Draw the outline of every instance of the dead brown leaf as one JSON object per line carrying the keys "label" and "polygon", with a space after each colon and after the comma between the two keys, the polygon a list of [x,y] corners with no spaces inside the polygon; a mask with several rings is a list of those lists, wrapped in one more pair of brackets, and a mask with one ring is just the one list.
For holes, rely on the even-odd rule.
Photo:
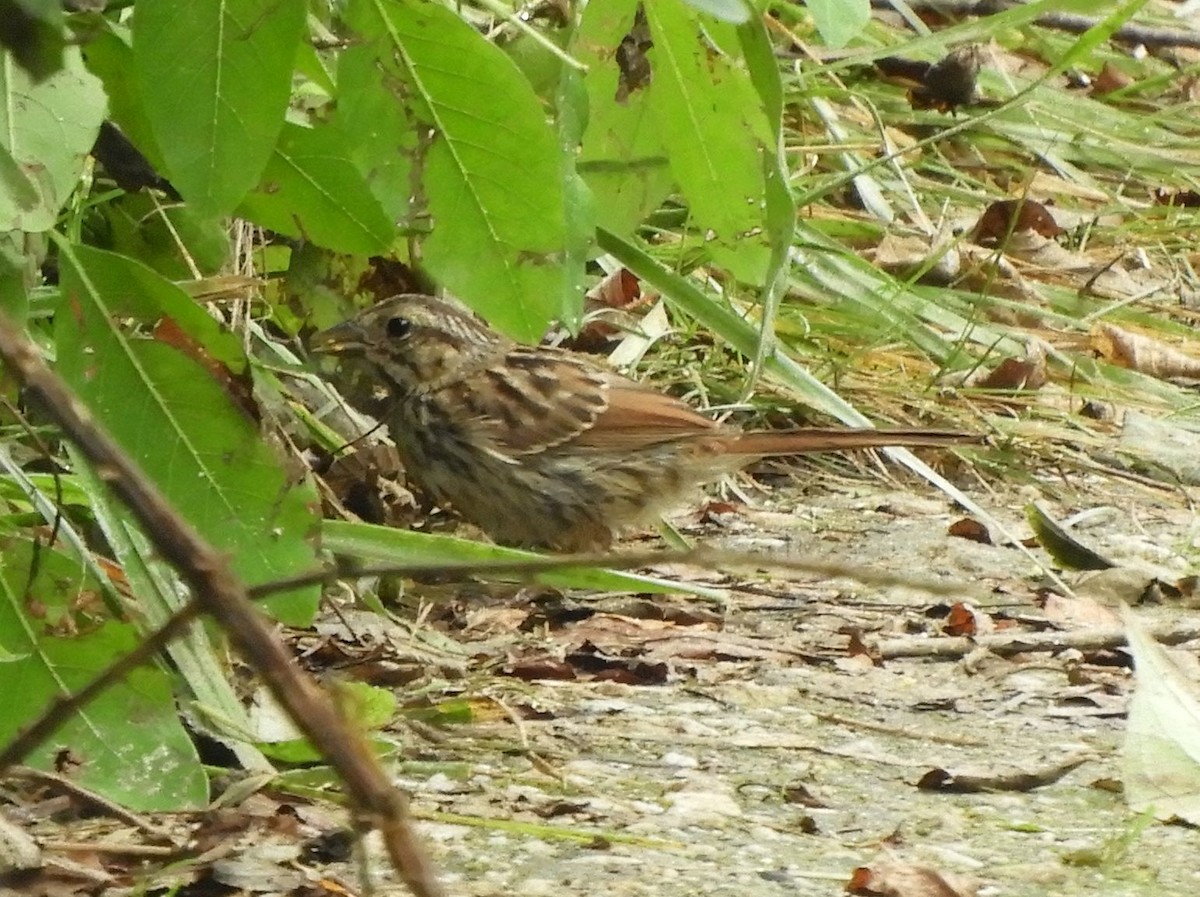
{"label": "dead brown leaf", "polygon": [[1065,597],[1049,592],[1043,600],[1043,610],[1048,620],[1068,628],[1098,627],[1112,627],[1120,624],[1119,618],[1114,612],[1090,598],[1082,597]]}
{"label": "dead brown leaf", "polygon": [[961,518],[951,524],[946,533],[953,537],[965,539],[983,544],[993,544],[990,534],[985,526],[972,518]]}
{"label": "dead brown leaf", "polygon": [[893,861],[883,861],[868,867],[856,868],[846,887],[847,893],[864,897],[975,897],[979,891],[979,883],[923,866]]}
{"label": "dead brown leaf", "polygon": [[974,241],[980,245],[991,246],[1006,244],[1012,235],[1030,231],[1046,238],[1053,238],[1065,233],[1047,207],[1041,203],[1028,198],[1000,200],[992,203],[983,213],[976,225],[973,236]]}
{"label": "dead brown leaf", "polygon": [[970,604],[963,602],[957,602],[951,607],[943,628],[944,633],[951,636],[973,636],[995,632],[996,626],[990,615],[982,612]]}
{"label": "dead brown leaf", "polygon": [[1092,82],[1092,93],[1096,96],[1103,96],[1131,85],[1135,82],[1132,77],[1115,66],[1112,62],[1106,61],[1101,71]]}
{"label": "dead brown leaf", "polygon": [[646,54],[654,46],[643,6],[640,2],[636,9],[634,20],[629,32],[623,37],[615,52],[615,61],[619,70],[618,85],[615,96],[615,101],[623,105],[627,103],[631,95],[648,87],[652,79],[653,71],[650,61]]}
{"label": "dead brown leaf", "polygon": [[1006,791],[1025,792],[1054,783],[1085,762],[1094,758],[1089,754],[1075,754],[1055,761],[1043,768],[1029,771],[1009,769],[989,770],[961,770],[956,772],[940,768],[931,770],[924,774],[917,784],[918,790],[954,793],[976,793]]}
{"label": "dead brown leaf", "polygon": [[1114,364],[1164,380],[1180,378],[1200,379],[1200,359],[1147,335],[1128,331],[1111,324],[1101,323],[1092,330],[1090,337],[1093,350]]}

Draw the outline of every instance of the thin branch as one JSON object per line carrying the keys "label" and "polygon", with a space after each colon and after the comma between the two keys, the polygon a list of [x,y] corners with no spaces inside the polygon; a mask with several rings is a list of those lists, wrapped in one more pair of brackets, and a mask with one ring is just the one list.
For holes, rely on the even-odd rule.
{"label": "thin branch", "polygon": [[[1037,652],[1052,653],[1068,649],[1093,650],[1123,647],[1127,642],[1126,630],[1122,628],[1090,628],[1076,631],[985,635],[973,637],[934,637],[922,636],[878,641],[876,645],[880,657],[884,660],[907,657],[920,657],[951,660],[963,657],[981,648],[1000,656]],[[1161,644],[1173,645],[1200,639],[1200,626],[1188,625],[1154,627],[1150,631]]]}
{"label": "thin branch", "polygon": [[379,828],[394,865],[410,890],[419,897],[441,897],[445,894],[412,827],[406,797],[390,784],[364,739],[348,727],[329,695],[297,666],[281,640],[248,600],[246,587],[231,571],[226,558],[214,550],[168,503],[58,376],[45,365],[36,346],[22,335],[6,314],[0,312],[0,354],[10,371],[79,448],[100,477],[129,508],[159,553],[176,568],[204,610],[216,617],[239,653],[262,677],[274,697],[340,775],[363,824]]}
{"label": "thin branch", "polygon": [[[335,570],[319,570],[248,587],[247,593],[254,601],[277,593],[348,578],[392,575],[421,576],[534,576],[541,573],[602,568],[613,570],[653,567],[658,564],[692,564],[698,567],[725,572],[738,569],[812,574],[824,578],[844,578],[876,587],[900,587],[942,596],[957,596],[969,601],[973,591],[971,585],[958,581],[946,582],[843,562],[792,556],[781,556],[700,546],[690,550],[582,554],[507,560],[454,562],[437,564],[403,562],[365,566],[343,565]],[[987,594],[985,589],[975,589],[974,594],[981,597]]]}
{"label": "thin branch", "polygon": [[173,850],[177,850],[182,846],[175,842],[172,832],[155,824],[148,819],[125,808],[94,791],[86,788],[68,777],[57,773],[16,765],[7,772],[14,777],[45,784],[50,784],[73,796],[81,802],[99,808],[114,817],[130,824],[147,836],[170,843]]}
{"label": "thin branch", "polygon": [[[1127,22],[1115,30],[1109,39],[1118,42],[1149,47],[1177,47],[1200,48],[1200,34],[1196,30],[1159,27]],[[908,0],[908,6],[916,10],[929,9],[945,15],[985,17],[1025,5],[1021,0]],[[1035,25],[1074,34],[1084,34],[1104,21],[1104,16],[1087,16],[1054,11],[1042,15],[1033,20]],[[872,5],[877,8],[892,9],[889,0],[872,0]]]}

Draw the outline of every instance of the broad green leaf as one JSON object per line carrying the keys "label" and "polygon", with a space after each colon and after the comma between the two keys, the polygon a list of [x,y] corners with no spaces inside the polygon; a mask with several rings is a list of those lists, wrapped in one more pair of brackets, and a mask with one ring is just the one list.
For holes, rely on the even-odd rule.
{"label": "broad green leaf", "polygon": [[762,284],[769,263],[770,243],[765,234],[765,192],[763,152],[773,152],[776,143],[759,98],[739,60],[718,53],[701,37],[695,15],[681,0],[661,0],[644,6],[655,44],[648,53],[655,75],[647,93],[668,152],[672,172],[691,208],[694,225],[711,236],[707,244],[715,259],[743,282]]}
{"label": "broad green leaf", "polygon": [[18,231],[12,231],[0,234],[0,307],[19,327],[25,323],[29,311],[28,288],[40,280],[40,271],[41,253],[27,251],[29,243],[42,243],[42,234],[31,234]]}
{"label": "broad green leaf", "polygon": [[551,102],[561,77],[564,63],[561,55],[553,51],[547,42],[563,51],[573,29],[567,27],[539,30],[540,39],[536,39],[529,33],[521,32],[512,40],[502,45],[503,50],[513,61],[536,94],[547,102]]}
{"label": "broad green leaf", "polygon": [[326,124],[311,129],[287,123],[259,185],[240,205],[240,214],[271,229],[342,253],[369,255],[386,253],[396,230],[351,160],[351,143],[336,125]]}
{"label": "broad green leaf", "polygon": [[5,53],[0,53],[0,232],[16,230],[39,232],[53,228],[58,213],[75,186],[104,116],[105,100],[100,81],[84,69],[78,48],[68,48],[64,56],[64,67],[38,84]]}
{"label": "broad green leaf", "polygon": [[[762,18],[756,18],[735,30],[736,40],[741,49],[751,84],[759,99],[768,126],[777,140],[782,141],[784,134],[783,122],[784,102],[784,89],[779,65],[767,26]],[[781,148],[773,155],[778,156]]]}
{"label": "broad green leaf", "polygon": [[[0,744],[5,743],[58,699],[86,685],[115,658],[135,648],[139,637],[132,626],[106,619],[109,614],[99,599],[98,584],[85,575],[78,563],[56,550],[39,546],[35,565],[32,542],[9,536],[0,544],[0,673],[5,699],[0,702]],[[33,752],[26,762],[41,769],[54,770],[57,755],[66,749],[73,763],[72,777],[82,785],[136,811],[195,809],[208,803],[208,784],[191,740],[181,724],[167,675],[156,666],[145,666],[104,692]],[[38,608],[36,619],[29,611],[33,606]]]}
{"label": "broad green leaf", "polygon": [[1122,605],[1121,612],[1135,666],[1135,687],[1129,702],[1127,731],[1121,757],[1121,777],[1127,803],[1135,812],[1150,811],[1158,820],[1181,819],[1192,825],[1200,824],[1200,698],[1190,668],[1177,662],[1153,638],[1128,606]]}
{"label": "broad green leaf", "polygon": [[562,256],[566,240],[563,174],[554,135],[536,95],[511,60],[453,12],[435,4],[355,0],[346,12],[349,25],[374,48],[384,79],[413,117],[421,137],[416,159],[432,229],[422,246],[424,264],[441,283],[503,330],[525,340],[539,339],[549,318],[576,312],[582,297],[571,294]]}
{"label": "broad green leaf", "polygon": [[[425,534],[368,524],[326,520],[322,524],[322,547],[335,554],[349,556],[370,562],[418,567],[443,567],[449,570],[474,565],[535,562],[546,559],[536,553],[445,536]],[[486,575],[493,580],[528,580],[562,588],[663,593],[688,593],[721,600],[727,596],[720,590],[648,576],[593,567],[580,566],[535,572],[491,573]]]}
{"label": "broad green leaf", "polygon": [[138,0],[133,17],[134,77],[164,161],[165,173],[182,195],[204,215],[227,215],[259,180],[277,142],[289,99],[294,62],[304,30],[306,6],[303,0],[224,0],[217,2],[178,3],[173,0]]}
{"label": "broad green leaf", "polygon": [[381,729],[395,718],[398,704],[397,695],[392,691],[366,683],[347,680],[334,685],[335,699],[344,718],[359,731]]}
{"label": "broad green leaf", "polygon": [[863,31],[870,19],[870,0],[805,0],[805,4],[819,33],[827,46],[831,48],[841,48]]}
{"label": "broad green leaf", "polygon": [[[319,52],[313,44],[318,39],[314,31],[309,42],[301,42],[295,65],[297,74],[307,79],[313,87],[328,96],[332,97],[337,93],[333,67],[336,63],[336,57],[332,59],[325,53]],[[346,47],[342,52],[351,48]],[[312,24],[311,17],[308,23]]]}
{"label": "broad green leaf", "polygon": [[[128,512],[95,473],[89,469],[76,449],[70,454],[80,476],[69,479],[85,491],[92,513],[116,559],[137,602],[139,612],[137,626],[143,634],[162,625],[180,606],[187,590],[179,576],[159,555]],[[193,701],[196,716],[213,736],[223,739],[245,770],[267,772],[273,768],[246,738],[251,723],[229,676],[226,650],[223,642],[200,621],[167,646],[166,650]]]}
{"label": "broad green leaf", "polygon": [[[54,321],[58,369],[107,430],[202,536],[230,555],[234,571],[251,586],[310,570],[316,562],[308,539],[316,526],[311,489],[294,485],[259,437],[256,425],[204,365],[195,360],[201,351],[181,352],[178,339],[151,339],[149,326],[171,322],[216,361],[226,363],[235,384],[246,360],[233,358],[232,335],[223,333],[185,293],[134,261],[102,251],[60,245],[63,301]],[[302,625],[310,619],[318,597],[316,588],[309,588],[275,598],[267,605],[279,619]],[[121,322],[133,317],[142,327],[127,330]]]}
{"label": "broad green leaf", "polygon": [[4,197],[19,210],[26,213],[33,211],[37,207],[40,198],[38,190],[7,146],[0,145],[0,197]]}
{"label": "broad green leaf", "polygon": [[662,203],[675,185],[657,119],[648,100],[648,87],[631,92],[622,104],[615,100],[620,72],[614,58],[615,50],[633,25],[637,0],[611,0],[611,2],[587,4],[569,51],[589,68],[583,80],[587,102],[575,104],[586,108],[588,117],[575,167],[594,195],[597,224],[618,234],[628,234]]}
{"label": "broad green leaf", "polygon": [[[104,295],[102,299],[113,315],[130,315],[145,324],[156,325],[168,317],[213,360],[225,366],[234,377],[241,376],[248,370],[248,363],[239,338],[227,330],[181,289],[139,262],[116,254],[87,247],[74,247],[69,253],[77,265],[87,269],[90,283]],[[70,296],[65,288],[62,295]]]}
{"label": "broad green leaf", "polygon": [[413,163],[418,141],[417,133],[404,105],[398,101],[394,86],[390,89],[381,79],[374,52],[369,47],[351,46],[342,51],[338,58],[337,83],[336,123],[344,134],[353,134],[351,157],[376,199],[390,217],[408,230],[414,226]]}
{"label": "broad green leaf", "polygon": [[128,28],[103,18],[89,38],[85,63],[89,71],[101,79],[108,99],[108,118],[117,124],[121,130],[158,170],[162,169],[163,161],[151,123],[143,104],[138,82],[132,75],[134,64],[132,36]]}
{"label": "broad green leaf", "polygon": [[[562,76],[559,83],[556,103],[558,114],[556,121],[564,171],[566,243],[565,258],[568,276],[572,278],[571,289],[576,295],[584,295],[589,287],[586,265],[594,250],[597,215],[595,196],[578,170],[576,156],[587,122],[588,111],[586,90],[581,72],[570,66],[562,66]],[[569,328],[576,329],[581,319],[564,314],[561,319]]]}

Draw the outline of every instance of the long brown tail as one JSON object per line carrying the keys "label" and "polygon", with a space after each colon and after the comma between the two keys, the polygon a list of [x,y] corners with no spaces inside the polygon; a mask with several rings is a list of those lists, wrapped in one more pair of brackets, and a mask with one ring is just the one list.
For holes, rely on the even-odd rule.
{"label": "long brown tail", "polygon": [[757,455],[782,455],[894,446],[945,446],[968,443],[981,443],[985,438],[977,434],[957,431],[924,429],[889,429],[805,428],[788,431],[757,431],[744,434],[730,446],[730,451],[738,454]]}

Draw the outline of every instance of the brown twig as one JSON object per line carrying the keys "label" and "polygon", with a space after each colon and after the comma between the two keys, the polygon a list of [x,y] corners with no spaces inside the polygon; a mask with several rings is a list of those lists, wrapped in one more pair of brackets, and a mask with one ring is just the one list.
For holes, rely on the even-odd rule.
{"label": "brown twig", "polygon": [[965,794],[1005,792],[1026,792],[1055,783],[1083,764],[1098,759],[1099,755],[1090,751],[1080,751],[1061,757],[1042,767],[1030,770],[1020,769],[1004,769],[988,772],[961,771],[957,772],[940,768],[929,771],[917,782],[917,789],[924,791]]}
{"label": "brown twig", "polygon": [[[933,637],[921,636],[880,641],[876,646],[880,657],[886,660],[907,657],[922,657],[936,659],[958,659],[982,648],[1000,656],[1009,656],[1021,653],[1038,652],[1055,652],[1068,649],[1093,650],[1123,647],[1127,642],[1125,629],[1097,628],[1068,632],[1050,632],[1009,635],[984,635],[971,638],[959,637]],[[1160,643],[1171,645],[1200,639],[1200,625],[1152,628],[1151,632]]]}
{"label": "brown twig", "polygon": [[[247,593],[254,599],[340,578],[400,575],[415,577],[430,576],[506,576],[517,577],[590,568],[625,569],[650,568],[659,564],[691,564],[697,567],[725,572],[735,569],[752,569],[777,572],[805,573],[827,578],[842,578],[877,587],[901,587],[936,595],[966,596],[971,594],[971,586],[957,581],[947,582],[867,567],[851,562],[828,561],[820,558],[776,555],[701,546],[683,551],[654,551],[563,555],[507,560],[454,562],[445,564],[401,563],[357,566],[347,565],[336,571],[316,571],[251,587]],[[978,589],[978,595],[984,595],[986,590]]]}
{"label": "brown twig", "polygon": [[158,629],[144,637],[134,649],[114,662],[84,686],[70,695],[61,695],[50,704],[38,719],[24,728],[0,753],[0,774],[23,759],[37,746],[47,739],[78,712],[111,686],[122,680],[136,669],[152,660],[173,640],[182,635],[187,625],[205,610],[200,601],[193,599],[170,616]]}
{"label": "brown twig", "polygon": [[21,766],[16,766],[6,771],[13,777],[52,785],[66,792],[86,804],[99,808],[113,817],[129,823],[144,834],[156,839],[164,840],[174,845],[172,849],[178,849],[170,832],[142,816],[134,813],[101,795],[58,773]]}
{"label": "brown twig", "polygon": [[[1149,47],[1200,47],[1200,34],[1194,30],[1167,28],[1128,23],[1116,29],[1111,36],[1111,40],[1134,45],[1140,44]],[[933,9],[942,14],[961,16],[971,15],[984,17],[1025,5],[1021,0],[909,0],[909,6],[915,9]],[[1036,25],[1075,34],[1085,33],[1103,21],[1103,16],[1087,16],[1054,11],[1037,17],[1034,21]],[[872,0],[872,5],[878,8],[893,8],[889,0]]]}
{"label": "brown twig", "polygon": [[98,475],[130,509],[159,553],[176,568],[202,606],[219,621],[236,649],[261,675],[268,688],[307,737],[339,773],[363,824],[379,828],[395,868],[412,892],[420,897],[440,897],[445,894],[411,825],[406,797],[390,784],[364,740],[347,726],[329,695],[297,667],[286,648],[248,600],[246,586],[230,571],[227,559],[212,548],[180,517],[122,450],[97,424],[88,410],[44,363],[36,346],[21,334],[7,316],[0,312],[0,355],[10,370],[88,459]]}

